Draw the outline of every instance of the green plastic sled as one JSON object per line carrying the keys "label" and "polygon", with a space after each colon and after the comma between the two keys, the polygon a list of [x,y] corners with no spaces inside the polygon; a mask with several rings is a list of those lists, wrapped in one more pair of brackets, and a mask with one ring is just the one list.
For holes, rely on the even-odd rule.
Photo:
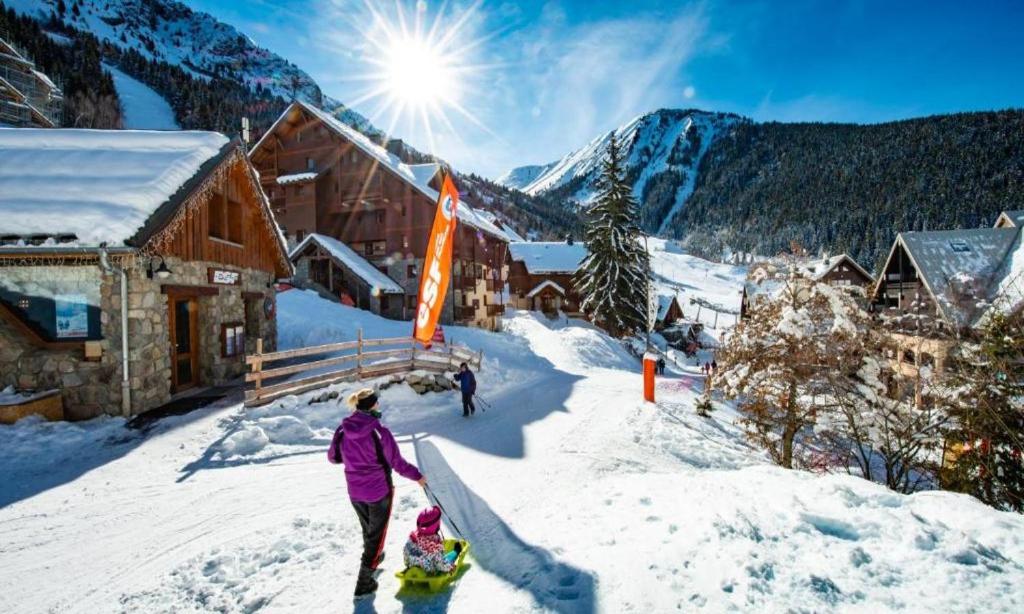
{"label": "green plastic sled", "polygon": [[409,588],[424,589],[429,592],[437,592],[443,589],[458,575],[469,548],[469,542],[465,540],[445,539],[444,548],[446,553],[453,551],[456,543],[461,543],[462,549],[455,561],[455,565],[450,573],[434,574],[429,574],[419,567],[410,567],[395,574],[400,581],[400,590]]}

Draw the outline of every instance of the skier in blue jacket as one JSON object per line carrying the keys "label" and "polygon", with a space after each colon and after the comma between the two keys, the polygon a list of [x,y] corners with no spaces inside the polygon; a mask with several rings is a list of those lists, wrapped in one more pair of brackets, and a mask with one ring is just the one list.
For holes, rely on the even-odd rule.
{"label": "skier in blue jacket", "polygon": [[460,389],[462,394],[463,416],[467,417],[475,413],[475,406],[473,402],[473,396],[476,391],[476,381],[473,372],[469,369],[467,363],[461,363],[459,372],[453,377],[460,385]]}

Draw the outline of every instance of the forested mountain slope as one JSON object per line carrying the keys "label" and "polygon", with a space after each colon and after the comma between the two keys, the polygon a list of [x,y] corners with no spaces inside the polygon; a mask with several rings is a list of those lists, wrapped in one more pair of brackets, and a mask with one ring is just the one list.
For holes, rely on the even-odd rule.
{"label": "forested mountain slope", "polygon": [[899,231],[989,226],[1001,210],[1024,208],[1024,111],[1011,110],[938,116],[873,125],[827,124],[740,123],[713,143],[702,162],[693,193],[666,230],[699,254],[717,255],[725,248],[770,255],[788,247],[793,239],[813,251],[849,252],[870,269],[886,254]]}

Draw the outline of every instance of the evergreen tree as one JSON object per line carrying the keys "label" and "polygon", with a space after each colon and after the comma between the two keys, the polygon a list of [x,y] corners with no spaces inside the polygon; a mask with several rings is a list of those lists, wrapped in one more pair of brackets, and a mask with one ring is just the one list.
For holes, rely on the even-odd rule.
{"label": "evergreen tree", "polygon": [[955,426],[948,434],[948,440],[955,443],[952,451],[956,457],[944,478],[944,488],[973,495],[988,504],[1001,509],[1024,512],[1024,466],[1021,456],[1024,445],[1024,334],[1024,313],[1019,311],[1014,315],[995,314],[983,329],[978,344],[962,346],[959,367],[953,370],[950,391],[950,412]]}
{"label": "evergreen tree", "polygon": [[583,311],[591,315],[594,321],[614,335],[621,336],[646,330],[648,314],[648,296],[650,281],[650,259],[641,241],[641,234],[637,221],[637,204],[632,194],[632,187],[624,180],[620,147],[613,131],[598,185],[598,195],[586,212],[584,236],[589,252],[577,275],[577,286],[582,297],[581,304]]}

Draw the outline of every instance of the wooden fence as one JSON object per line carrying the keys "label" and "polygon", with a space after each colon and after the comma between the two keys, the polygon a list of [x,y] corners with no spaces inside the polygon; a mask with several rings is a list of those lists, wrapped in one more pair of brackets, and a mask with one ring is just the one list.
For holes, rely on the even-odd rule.
{"label": "wooden fence", "polygon": [[[253,386],[245,392],[245,406],[254,406],[264,404],[286,395],[297,394],[343,381],[352,381],[420,370],[443,372],[457,370],[460,363],[465,362],[478,371],[481,367],[483,352],[474,352],[467,347],[434,343],[429,350],[417,346],[418,342],[410,337],[364,339],[360,330],[356,341],[329,344],[269,353],[262,353],[262,339],[257,339],[257,351],[245,359],[251,370],[245,375],[245,381]],[[312,371],[319,372],[294,379],[295,374],[306,374]],[[280,363],[288,360],[285,364],[268,367],[268,363]]]}

